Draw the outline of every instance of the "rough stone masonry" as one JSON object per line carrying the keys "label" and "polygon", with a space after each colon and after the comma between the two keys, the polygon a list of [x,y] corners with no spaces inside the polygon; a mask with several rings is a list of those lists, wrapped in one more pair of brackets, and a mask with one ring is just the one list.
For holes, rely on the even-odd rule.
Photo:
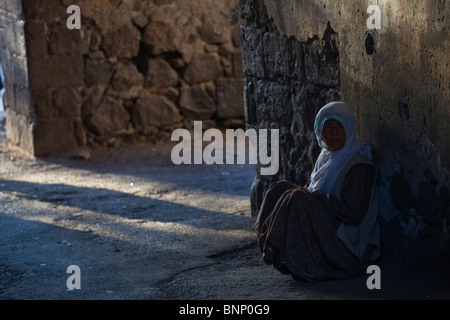
{"label": "rough stone masonry", "polygon": [[[205,127],[240,127],[244,126],[243,89],[239,30],[238,0],[215,1],[171,0],[57,0],[4,0],[0,5],[0,31],[2,35],[0,58],[3,64],[6,85],[7,133],[10,142],[37,156],[41,156],[82,146],[114,146],[122,140],[163,139],[169,141],[171,131],[181,127],[192,128],[193,120],[203,120]],[[70,5],[78,5],[81,13],[81,29],[69,29],[66,22],[70,16],[66,11]]]}
{"label": "rough stone masonry", "polygon": [[252,189],[252,213],[256,214],[265,191],[273,180],[287,179],[301,186],[307,182],[319,151],[313,131],[314,116],[322,106],[332,100],[343,99],[355,110],[358,126],[358,135],[372,146],[375,164],[379,167],[378,188],[383,251],[401,259],[407,267],[430,266],[448,268],[450,255],[449,229],[450,225],[450,176],[448,170],[450,166],[450,57],[448,53],[450,49],[450,1],[377,1],[381,16],[380,29],[368,29],[369,1],[291,0],[240,0],[240,15],[247,22],[241,27],[242,61],[245,74],[245,106],[247,126],[258,128],[276,128],[280,130],[280,170],[277,176],[256,176]]}

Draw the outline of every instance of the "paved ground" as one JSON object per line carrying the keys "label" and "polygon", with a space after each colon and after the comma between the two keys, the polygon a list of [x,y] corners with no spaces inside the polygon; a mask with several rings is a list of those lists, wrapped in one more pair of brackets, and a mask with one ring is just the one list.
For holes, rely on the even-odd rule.
{"label": "paved ground", "polygon": [[[249,165],[198,165],[176,166],[171,163],[170,156],[171,145],[145,145],[125,146],[101,152],[89,150],[89,160],[81,153],[72,153],[46,159],[30,159],[16,150],[10,150],[2,139],[0,145],[0,299],[184,299],[212,300],[247,299],[255,300],[314,299],[450,299],[449,281],[439,275],[408,271],[386,258],[381,263],[381,290],[369,290],[366,285],[369,275],[346,280],[308,283],[294,281],[290,276],[282,275],[263,263],[255,245],[254,220],[250,215],[249,191],[254,175],[254,168]],[[66,282],[70,274],[65,272],[70,265],[79,265],[81,273],[81,289],[68,290]]]}

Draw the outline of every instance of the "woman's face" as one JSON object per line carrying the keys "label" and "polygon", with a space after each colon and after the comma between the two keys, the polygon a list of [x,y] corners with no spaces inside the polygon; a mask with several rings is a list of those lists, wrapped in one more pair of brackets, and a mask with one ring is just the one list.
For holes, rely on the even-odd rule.
{"label": "woman's face", "polygon": [[325,143],[330,151],[336,151],[344,147],[346,140],[346,135],[345,130],[343,126],[339,121],[335,120],[330,120],[325,123],[323,129],[322,134],[322,138]]}

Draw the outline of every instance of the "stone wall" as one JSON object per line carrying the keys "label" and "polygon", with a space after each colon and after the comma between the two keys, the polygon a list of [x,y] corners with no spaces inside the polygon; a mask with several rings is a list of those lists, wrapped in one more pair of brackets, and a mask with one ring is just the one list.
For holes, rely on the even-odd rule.
{"label": "stone wall", "polygon": [[[243,88],[239,31],[238,0],[219,1],[163,0],[23,0],[22,26],[26,20],[23,41],[26,45],[27,64],[31,96],[32,148],[27,149],[38,156],[87,145],[100,146],[113,146],[122,140],[133,141],[143,139],[170,139],[171,132],[178,127],[192,128],[192,120],[204,120],[204,127],[244,126],[244,116],[242,94]],[[68,30],[66,23],[71,13],[65,12],[70,5],[78,5],[81,11],[81,29]],[[16,121],[14,116],[8,116],[9,127],[8,136],[13,137]],[[18,97],[23,95],[7,89],[5,95]],[[13,110],[18,103],[9,102],[6,107]],[[12,69],[12,64],[4,63],[5,70]],[[17,82],[5,75],[7,83]],[[15,34],[17,30],[9,29],[8,34]],[[16,139],[11,139],[12,144],[20,144]],[[9,5],[21,1],[5,1]]]}
{"label": "stone wall", "polygon": [[[244,70],[246,74],[245,83],[245,104],[248,126],[280,128],[280,173],[274,177],[256,176],[252,191],[252,203],[253,215],[257,212],[264,192],[272,180],[286,179],[303,186],[308,179],[319,150],[313,132],[313,123],[316,112],[328,101],[338,99],[345,101],[352,107],[356,115],[359,136],[371,145],[379,172],[377,184],[380,197],[380,221],[382,225],[382,242],[385,253],[401,259],[407,266],[416,266],[425,261],[433,265],[446,265],[450,256],[449,228],[450,224],[450,178],[448,169],[450,165],[450,58],[448,54],[450,47],[450,1],[368,1],[360,0],[347,4],[341,1],[283,0],[240,0],[241,17],[246,20],[241,31]],[[367,22],[371,13],[366,10],[373,3],[381,8],[381,29],[368,29]]]}
{"label": "stone wall", "polygon": [[245,75],[245,104],[247,127],[258,129],[280,129],[280,168],[277,175],[269,176],[256,176],[252,189],[252,210],[255,215],[263,198],[264,192],[273,181],[285,179],[304,185],[308,180],[320,149],[316,143],[313,126],[315,113],[326,103],[340,98],[339,55],[337,48],[337,34],[329,27],[321,37],[315,37],[303,42],[291,37],[280,35],[269,20],[262,8],[258,9],[255,2],[241,2],[241,16],[248,22],[241,27],[242,47],[242,62]]}
{"label": "stone wall", "polygon": [[5,92],[9,92],[4,97],[4,102],[7,107],[7,118],[11,120],[7,122],[8,139],[15,145],[19,145],[25,150],[30,153],[34,153],[33,135],[34,115],[33,108],[30,97],[30,86],[28,78],[28,71],[26,45],[24,39],[24,27],[25,21],[21,2],[9,0],[2,3],[0,7],[0,33],[1,37],[0,46],[0,60],[2,64],[5,80]]}

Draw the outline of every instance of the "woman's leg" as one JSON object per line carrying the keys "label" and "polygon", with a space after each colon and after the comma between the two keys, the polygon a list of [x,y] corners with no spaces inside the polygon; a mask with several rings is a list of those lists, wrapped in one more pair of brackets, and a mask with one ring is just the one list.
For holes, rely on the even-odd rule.
{"label": "woman's leg", "polygon": [[272,244],[266,241],[266,238],[268,233],[268,229],[273,223],[273,215],[277,213],[276,207],[280,205],[287,192],[298,189],[295,185],[287,181],[278,181],[271,185],[266,193],[256,219],[256,229],[258,245],[263,255],[264,261],[268,264],[272,264],[276,257],[276,251]]}
{"label": "woman's leg", "polygon": [[257,216],[256,223],[256,231],[258,236],[265,233],[265,222],[267,218],[272,212],[276,205],[279,200],[285,192],[297,188],[295,185],[287,181],[278,181],[271,184],[265,195]]}
{"label": "woman's leg", "polygon": [[[336,279],[341,279],[359,274],[363,271],[359,260],[343,243],[336,235],[336,230],[340,222],[332,212],[326,207],[321,204],[311,193],[300,191],[295,191],[290,194],[289,204],[286,208],[286,212],[284,247],[283,255],[288,269],[292,272],[296,279],[302,279],[308,281]],[[268,241],[273,241],[269,236]]]}

